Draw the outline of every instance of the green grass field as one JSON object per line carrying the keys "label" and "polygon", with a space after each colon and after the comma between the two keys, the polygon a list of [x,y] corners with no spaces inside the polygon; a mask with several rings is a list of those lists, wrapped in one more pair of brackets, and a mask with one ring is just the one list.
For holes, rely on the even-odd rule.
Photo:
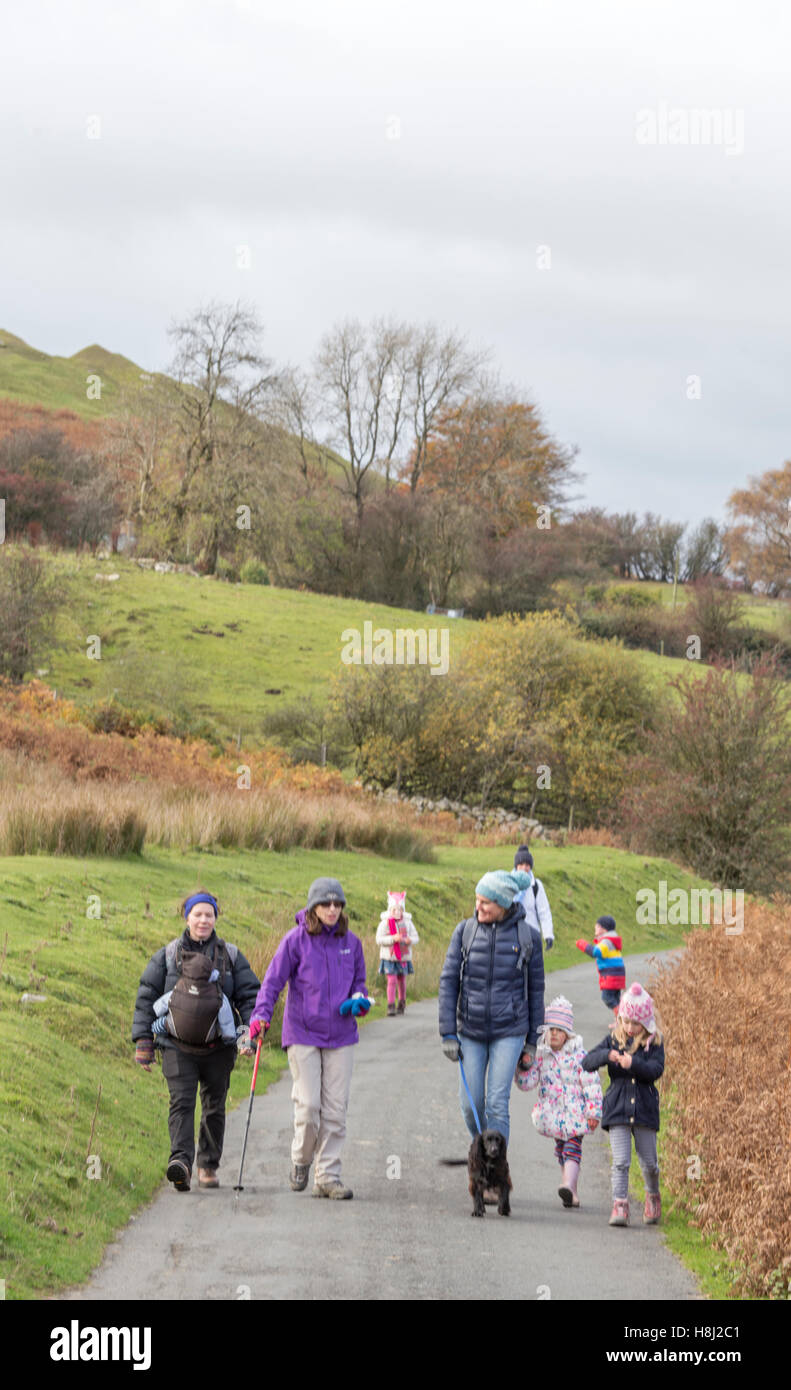
{"label": "green grass field", "polygon": [[[86,1278],[112,1237],[161,1184],[167,1159],[167,1090],[159,1068],[148,1074],[135,1067],[130,1039],[131,1014],[139,975],[151,954],[179,931],[177,901],[197,882],[205,882],[221,899],[221,930],[248,955],[260,976],[313,878],[327,871],[340,877],[348,897],[353,929],[364,939],[370,982],[380,1002],[374,931],[388,888],[405,888],[420,937],[412,995],[433,995],[452,928],[472,910],[475,881],[485,870],[512,862],[507,851],[439,848],[435,865],[404,864],[358,853],[326,854],[298,850],[288,854],[147,852],[139,859],[82,861],[41,856],[3,860],[0,893],[0,1119],[5,1161],[0,1191],[0,1273],[9,1299],[41,1297]],[[573,940],[590,934],[594,918],[603,910],[614,914],[630,951],[658,950],[680,943],[679,928],[635,926],[635,891],[665,877],[674,886],[692,887],[693,880],[670,864],[604,848],[542,848],[539,867],[553,906],[557,944],[550,958],[553,969],[581,960]],[[279,1074],[284,1057],[276,1045],[268,1047],[260,1089]],[[249,1091],[249,1065],[242,1062],[233,1073],[232,1098],[237,1104]],[[21,1003],[24,992],[46,995],[45,1003]],[[239,1156],[228,1153],[225,1182]]]}
{"label": "green grass field", "polygon": [[[42,663],[46,681],[62,695],[83,706],[114,694],[124,703],[168,713],[180,708],[214,721],[226,738],[238,735],[259,742],[266,714],[307,694],[320,706],[325,702],[330,679],[341,671],[342,632],[351,626],[362,632],[365,621],[386,629],[449,627],[451,663],[476,627],[475,623],[314,593],[249,584],[238,585],[176,573],[162,574],[140,569],[134,562],[116,555],[106,561],[60,553],[52,561],[71,584],[72,596],[59,624],[58,647]],[[704,665],[639,650],[623,650],[623,661],[637,663],[654,689],[660,692],[674,675],[706,673]],[[101,660],[88,659],[88,638],[101,637]],[[96,582],[95,574],[119,573],[120,578],[112,583]]]}
{"label": "green grass field", "polygon": [[[347,627],[362,630],[366,621],[388,629],[450,627],[450,660],[474,624],[352,600],[251,584],[238,585],[176,573],[159,574],[117,556],[105,561],[59,554],[53,561],[71,581],[74,594],[57,632],[60,648],[45,661],[47,683],[82,706],[114,692],[127,703],[168,709],[182,705],[195,714],[213,719],[226,735],[259,736],[264,715],[306,694],[324,704],[330,678],[341,671],[342,634]],[[101,662],[87,657],[89,636],[101,636]],[[121,578],[113,583],[97,583],[95,574],[118,572]]]}

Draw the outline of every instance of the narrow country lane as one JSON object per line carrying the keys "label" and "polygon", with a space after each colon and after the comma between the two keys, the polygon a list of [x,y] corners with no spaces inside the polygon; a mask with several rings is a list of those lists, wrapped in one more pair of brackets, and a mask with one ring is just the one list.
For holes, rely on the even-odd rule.
{"label": "narrow country lane", "polygon": [[[405,1016],[367,1023],[356,1053],[343,1177],[354,1190],[353,1202],[313,1200],[309,1189],[296,1195],[287,1186],[292,1107],[288,1072],[255,1102],[245,1169],[245,1191],[237,1198],[231,1190],[237,1176],[246,1105],[230,1116],[220,1190],[179,1195],[168,1186],[129,1224],[89,1283],[68,1295],[73,1299],[427,1299],[619,1299],[628,1287],[630,1300],[699,1298],[693,1276],[664,1247],[661,1227],[643,1227],[635,1202],[631,1229],[609,1229],[609,1144],[601,1129],[585,1140],[580,1184],[581,1210],[564,1210],[557,1195],[559,1176],[551,1141],[536,1134],[530,1116],[535,1097],[513,1091],[510,1160],[514,1187],[510,1220],[488,1207],[485,1220],[472,1220],[465,1169],[440,1166],[440,1157],[464,1158],[469,1143],[457,1100],[458,1069],[444,1058],[438,1042],[436,1000],[410,1005]],[[545,1000],[562,991],[574,1002],[576,1027],[590,1048],[604,1036],[608,1024],[591,962],[550,974]],[[646,956],[627,959],[628,980],[651,975]]]}

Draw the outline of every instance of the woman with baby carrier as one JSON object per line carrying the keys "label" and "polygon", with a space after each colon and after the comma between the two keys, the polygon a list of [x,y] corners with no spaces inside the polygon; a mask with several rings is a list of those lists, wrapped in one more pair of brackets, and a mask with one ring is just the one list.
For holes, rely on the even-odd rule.
{"label": "woman with baby carrier", "polygon": [[134,1012],[132,1039],[136,1046],[135,1061],[149,1072],[157,1046],[161,1051],[163,1073],[170,1091],[169,1126],[171,1153],[166,1175],[177,1191],[190,1191],[195,1151],[194,1121],[198,1087],[202,1098],[197,1155],[198,1185],[203,1188],[219,1187],[217,1171],[222,1154],[225,1125],[225,1104],[236,1055],[252,1055],[248,1025],[260,983],[242,952],[218,936],[215,923],[221,912],[216,897],[200,888],[183,900],[179,912],[185,922],[184,932],[154,953],[141,977]]}

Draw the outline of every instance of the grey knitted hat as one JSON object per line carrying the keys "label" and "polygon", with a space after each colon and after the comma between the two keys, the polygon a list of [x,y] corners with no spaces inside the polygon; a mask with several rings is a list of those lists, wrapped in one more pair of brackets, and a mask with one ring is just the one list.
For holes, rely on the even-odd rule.
{"label": "grey knitted hat", "polygon": [[340,883],[337,879],[326,877],[316,879],[311,885],[308,894],[306,910],[310,910],[318,904],[325,903],[334,900],[345,906],[346,900]]}

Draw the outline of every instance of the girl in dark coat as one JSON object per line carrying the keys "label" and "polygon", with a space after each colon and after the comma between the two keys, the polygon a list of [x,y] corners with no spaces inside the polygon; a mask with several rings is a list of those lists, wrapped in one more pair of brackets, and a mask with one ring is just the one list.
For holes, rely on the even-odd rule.
{"label": "girl in dark coat", "polygon": [[612,1153],[612,1181],[613,1207],[609,1224],[619,1226],[629,1225],[628,1181],[633,1137],[645,1184],[646,1196],[643,1219],[645,1224],[657,1224],[661,1214],[656,1138],[659,1127],[659,1097],[654,1084],[664,1071],[664,1048],[662,1036],[656,1025],[652,997],[636,981],[621,997],[617,1025],[599,1045],[588,1052],[582,1064],[584,1070],[593,1071],[606,1064],[611,1083],[604,1097],[602,1128],[609,1131]]}
{"label": "girl in dark coat", "polygon": [[134,1012],[132,1039],[136,1044],[135,1061],[149,1072],[154,1058],[155,1002],[179,981],[184,953],[198,952],[211,957],[221,976],[221,988],[238,1019],[237,1042],[227,1042],[221,1037],[202,1048],[188,1047],[167,1033],[156,1034],[156,1044],[162,1051],[162,1069],[170,1091],[169,1125],[171,1153],[166,1176],[178,1191],[190,1191],[195,1148],[194,1117],[199,1086],[201,1094],[201,1117],[197,1155],[199,1187],[218,1187],[216,1171],[221,1159],[224,1138],[226,1098],[236,1055],[253,1055],[247,1027],[260,983],[245,957],[235,946],[220,942],[214,926],[220,910],[215,897],[201,888],[184,900],[179,911],[187,923],[182,935],[154,953],[141,977]]}

